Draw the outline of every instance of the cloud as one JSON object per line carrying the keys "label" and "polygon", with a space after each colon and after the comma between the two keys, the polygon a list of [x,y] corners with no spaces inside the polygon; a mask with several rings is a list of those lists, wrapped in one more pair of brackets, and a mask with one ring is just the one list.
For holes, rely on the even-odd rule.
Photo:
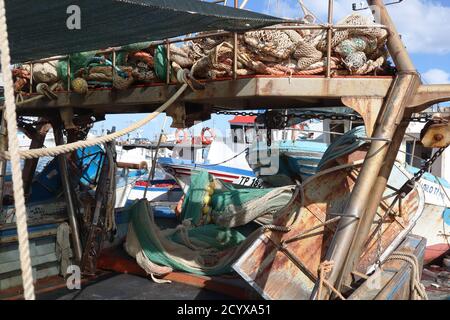
{"label": "cloud", "polygon": [[450,15],[450,7],[443,5],[437,1],[425,0],[408,0],[396,6],[392,6],[390,9],[393,18],[397,25],[398,30],[402,35],[405,43],[411,53],[446,54],[450,54],[450,25],[448,22]]}
{"label": "cloud", "polygon": [[[396,5],[387,7],[410,53],[443,54],[450,54],[450,25],[449,21],[450,13],[450,6],[442,4],[448,1],[442,2],[435,0],[408,0]],[[265,11],[273,15],[289,17],[297,17],[303,14],[298,4],[297,0],[265,0]],[[352,4],[362,2],[359,0],[335,0],[334,9],[335,22],[352,13]],[[304,0],[305,5],[318,16],[322,22],[327,21],[328,1],[324,0]],[[369,11],[361,11],[360,13],[367,13]]]}
{"label": "cloud", "polygon": [[428,84],[449,84],[450,82],[450,74],[443,70],[439,69],[431,69],[421,75],[424,81]]}
{"label": "cloud", "polygon": [[292,0],[266,0],[263,11],[268,14],[280,17],[293,19],[298,18],[303,15],[300,6],[297,5],[296,1]]}

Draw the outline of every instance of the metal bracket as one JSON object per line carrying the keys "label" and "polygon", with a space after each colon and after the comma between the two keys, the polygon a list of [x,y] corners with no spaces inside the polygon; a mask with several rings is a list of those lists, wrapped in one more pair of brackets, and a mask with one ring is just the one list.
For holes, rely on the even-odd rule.
{"label": "metal bracket", "polygon": [[[352,10],[355,11],[362,11],[370,8],[368,6],[363,4],[363,2],[359,2],[361,3],[353,3],[352,6]],[[396,0],[398,1],[389,2],[391,3],[386,3],[385,6],[387,6],[401,3],[404,0]],[[359,5],[360,7],[357,6]]]}

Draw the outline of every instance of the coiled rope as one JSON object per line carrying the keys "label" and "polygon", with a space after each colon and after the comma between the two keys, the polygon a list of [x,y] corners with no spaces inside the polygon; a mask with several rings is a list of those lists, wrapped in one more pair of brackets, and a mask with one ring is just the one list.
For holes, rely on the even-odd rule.
{"label": "coiled rope", "polygon": [[386,262],[392,260],[398,260],[403,261],[411,265],[411,282],[410,286],[411,294],[411,300],[429,300],[424,286],[420,281],[420,272],[419,263],[417,258],[414,254],[405,252],[395,251],[386,259]]}
{"label": "coiled rope", "polygon": [[[181,94],[185,91],[189,84],[184,83],[172,97],[151,114],[136,122],[132,125],[126,128],[111,134],[91,139],[48,148],[21,150],[19,153],[21,159],[30,159],[42,157],[54,157],[61,154],[71,152],[81,148],[90,147],[96,145],[100,145],[114,140],[131,132],[136,130],[145,125],[163,112],[175,102]],[[1,159],[12,160],[10,152],[2,152],[0,155]]]}
{"label": "coiled rope", "polygon": [[4,90],[5,102],[5,119],[7,123],[8,139],[12,172],[13,190],[19,247],[20,262],[24,292],[24,298],[27,300],[34,300],[35,298],[32,269],[30,254],[27,224],[27,218],[23,188],[22,172],[20,166],[19,144],[17,136],[16,107],[14,94],[12,74],[9,70],[11,63],[6,17],[4,0],[0,0],[0,35],[1,65],[3,69]]}

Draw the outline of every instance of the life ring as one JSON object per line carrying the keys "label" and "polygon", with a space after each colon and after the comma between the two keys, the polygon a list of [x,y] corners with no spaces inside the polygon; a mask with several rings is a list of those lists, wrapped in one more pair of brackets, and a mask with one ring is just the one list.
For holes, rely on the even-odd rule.
{"label": "life ring", "polygon": [[[189,140],[189,132],[187,130],[183,129],[177,129],[175,133],[175,137],[177,145],[178,144],[180,144]],[[183,133],[182,137],[181,138],[180,134]]]}
{"label": "life ring", "polygon": [[300,124],[293,125],[291,128],[293,129],[292,136],[292,140],[295,141],[297,139],[301,132],[305,130],[305,126],[306,127],[308,126],[303,123],[298,123]]}
{"label": "life ring", "polygon": [[[207,127],[205,128],[203,128],[201,134],[201,140],[202,144],[207,145],[208,145],[212,143],[215,137],[215,133],[214,132],[211,128]],[[209,136],[204,134],[207,132],[209,132]]]}

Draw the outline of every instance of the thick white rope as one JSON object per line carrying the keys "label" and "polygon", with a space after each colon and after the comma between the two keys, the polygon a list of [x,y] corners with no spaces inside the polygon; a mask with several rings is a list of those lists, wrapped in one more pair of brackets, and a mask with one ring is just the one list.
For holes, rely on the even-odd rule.
{"label": "thick white rope", "polygon": [[396,260],[400,260],[410,264],[411,266],[411,282],[410,286],[411,296],[412,300],[428,300],[428,298],[425,287],[423,285],[420,281],[420,270],[419,263],[417,258],[414,254],[400,251],[396,251],[391,254],[385,261]]}
{"label": "thick white rope", "polygon": [[[175,94],[155,111],[144,118],[136,122],[132,125],[126,128],[105,136],[90,139],[53,147],[47,148],[25,150],[19,151],[20,158],[25,159],[30,159],[42,157],[54,157],[61,154],[71,152],[81,148],[84,148],[96,145],[100,145],[114,140],[140,128],[155,118],[173,104],[186,89],[188,86],[185,82],[178,90]],[[10,160],[11,156],[10,152],[0,153],[0,159]]]}
{"label": "thick white rope", "polygon": [[32,269],[30,255],[27,222],[27,218],[23,188],[22,172],[20,166],[19,144],[17,136],[16,108],[14,94],[12,74],[9,69],[11,61],[8,36],[5,8],[4,0],[0,0],[0,35],[1,65],[3,69],[4,90],[5,100],[5,118],[7,122],[8,140],[12,172],[13,189],[17,229],[19,246],[20,262],[21,267],[24,292],[24,298],[28,300],[35,300]]}

